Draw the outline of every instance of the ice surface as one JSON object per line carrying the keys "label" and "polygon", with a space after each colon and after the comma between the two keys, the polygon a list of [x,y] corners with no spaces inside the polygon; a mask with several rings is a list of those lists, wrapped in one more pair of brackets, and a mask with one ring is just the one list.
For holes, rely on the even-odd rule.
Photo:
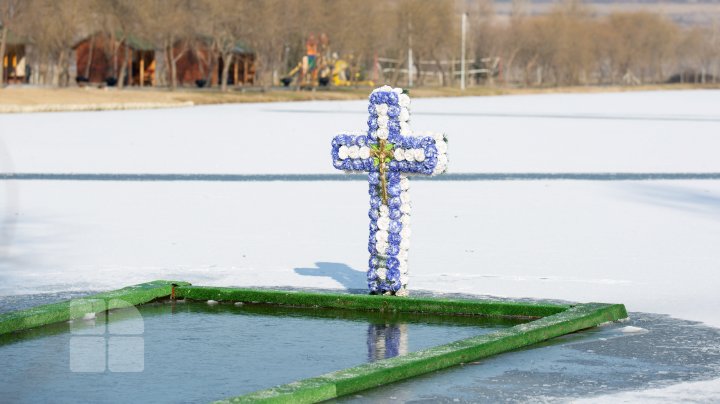
{"label": "ice surface", "polygon": [[[0,264],[0,294],[111,289],[155,279],[179,279],[207,285],[323,287],[363,289],[365,285],[367,222],[367,186],[361,182],[325,183],[231,183],[19,181],[18,217],[6,256]],[[415,212],[410,260],[411,289],[520,297],[555,298],[576,301],[624,302],[630,310],[671,314],[678,317],[720,325],[717,292],[720,288],[720,181],[591,182],[585,181],[509,181],[505,182],[414,182],[413,191]]]}
{"label": "ice surface", "polygon": [[[599,94],[566,94],[490,97],[413,99],[412,124],[414,129],[445,131],[450,139],[451,172],[720,172],[718,127],[720,123],[720,90]],[[336,173],[329,161],[330,138],[340,131],[366,129],[367,101],[339,102],[335,101],[230,105],[161,110],[19,114],[0,115],[0,137],[9,151],[15,172],[138,173]]]}
{"label": "ice surface", "polygon": [[720,379],[714,379],[695,382],[673,384],[668,386],[638,391],[630,391],[582,399],[577,399],[571,402],[578,404],[595,404],[636,403],[675,403],[682,402],[705,403],[712,403],[718,401],[718,392],[720,392]]}
{"label": "ice surface", "polygon": [[[0,249],[0,294],[8,294],[107,289],[158,278],[175,278],[216,285],[362,288],[366,263],[367,199],[365,183],[271,182],[252,183],[0,181]],[[588,181],[418,182],[413,183],[415,219],[411,253],[411,288],[508,296],[625,302],[631,310],[665,313],[720,326],[716,292],[720,285],[720,181],[592,182]],[[227,105],[165,110],[0,115],[0,161],[4,172],[91,173],[332,173],[328,142],[341,129],[362,129],[366,116],[365,101]],[[549,95],[413,100],[414,128],[444,130],[450,135],[451,169],[456,172],[704,172],[719,171],[720,90],[636,93]]]}
{"label": "ice surface", "polygon": [[[571,334],[527,348],[385,386],[341,399],[336,401],[359,403],[426,402],[439,403],[459,402],[466,403],[565,403],[586,398],[588,403],[648,402],[682,402],[709,403],[718,401],[720,386],[716,380],[720,374],[720,330],[695,323],[653,314],[631,312],[630,326],[647,329],[645,333],[622,333],[625,323],[609,324],[579,333]],[[693,391],[694,387],[699,389],[696,396]]]}
{"label": "ice surface", "polygon": [[[362,182],[134,182],[0,181],[0,295],[35,294],[109,289],[156,279],[178,279],[209,285],[363,288],[367,255],[367,186]],[[410,288],[442,292],[626,303],[628,310],[667,314],[720,327],[717,293],[720,281],[720,181],[704,180],[608,182],[543,180],[482,182],[413,182],[414,220],[410,264]],[[365,101],[210,106],[172,110],[0,115],[0,171],[5,172],[68,173],[334,173],[329,156],[330,140],[337,131],[362,129],[367,116]],[[720,91],[698,91],[520,96],[413,100],[413,128],[420,130],[444,130],[450,137],[451,172],[478,173],[513,172],[720,172]]]}

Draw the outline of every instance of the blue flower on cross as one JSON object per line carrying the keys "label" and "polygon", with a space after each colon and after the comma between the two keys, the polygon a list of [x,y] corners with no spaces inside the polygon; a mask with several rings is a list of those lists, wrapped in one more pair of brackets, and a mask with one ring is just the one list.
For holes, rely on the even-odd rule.
{"label": "blue flower on cross", "polygon": [[370,257],[367,278],[370,292],[399,295],[407,295],[408,270],[407,265],[410,233],[410,216],[409,175],[434,175],[444,173],[447,168],[447,140],[444,134],[436,133],[426,136],[413,136],[409,121],[410,115],[409,111],[410,99],[407,93],[400,89],[384,86],[373,91],[369,98],[368,130],[361,134],[341,134],[333,137],[331,153],[334,167],[349,172],[368,172],[370,203],[370,236],[368,242]]}

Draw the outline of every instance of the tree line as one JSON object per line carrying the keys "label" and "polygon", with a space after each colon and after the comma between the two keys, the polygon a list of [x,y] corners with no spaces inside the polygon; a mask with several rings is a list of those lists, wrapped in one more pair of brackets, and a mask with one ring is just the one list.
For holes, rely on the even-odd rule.
{"label": "tree line", "polygon": [[552,12],[543,16],[528,16],[521,12],[512,16],[508,24],[501,26],[488,22],[480,23],[477,29],[482,33],[476,36],[476,54],[502,55],[509,80],[528,85],[636,84],[674,81],[695,82],[720,82],[720,26],[700,27],[683,27],[658,14],[649,12],[617,13],[601,16],[594,15],[592,8],[577,2],[560,3]]}
{"label": "tree line", "polygon": [[32,45],[31,63],[37,84],[67,86],[73,83],[74,44],[91,34],[104,33],[121,43],[131,38],[141,38],[161,54],[166,62],[158,74],[158,84],[176,87],[177,79],[174,63],[200,43],[210,47],[214,56],[228,60],[236,43],[243,42],[255,53],[256,84],[265,86],[276,85],[284,73],[298,62],[305,51],[305,41],[310,33],[327,34],[333,51],[349,61],[359,77],[402,85],[407,84],[409,71],[417,85],[456,85],[459,78],[461,15],[467,13],[467,62],[469,83],[476,85],[501,82],[527,86],[542,85],[627,84],[666,82],[670,80],[701,82],[720,82],[720,26],[683,27],[658,14],[643,12],[596,15],[591,8],[576,0],[562,1],[547,15],[529,15],[523,0],[514,0],[511,18],[501,20],[496,17],[490,0],[473,1],[457,0],[37,0],[0,0],[0,61],[9,41],[22,39]]}

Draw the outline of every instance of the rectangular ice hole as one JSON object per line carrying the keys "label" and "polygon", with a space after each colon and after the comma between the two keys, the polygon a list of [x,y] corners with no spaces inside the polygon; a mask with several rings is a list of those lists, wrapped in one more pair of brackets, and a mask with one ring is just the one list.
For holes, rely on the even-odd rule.
{"label": "rectangular ice hole", "polygon": [[[0,376],[0,394],[11,401],[74,402],[80,397],[87,402],[115,402],[118,393],[126,402],[207,402],[247,393],[382,359],[420,350],[514,326],[531,320],[499,318],[316,308],[298,308],[261,304],[222,302],[216,305],[190,300],[183,302],[155,302],[129,308],[109,311],[109,317],[100,312],[94,320],[95,324],[108,322],[105,338],[135,338],[133,348],[126,355],[142,352],[143,358],[121,358],[134,363],[142,359],[144,367],[142,372],[113,372],[112,367],[101,373],[73,373],[69,365],[72,334],[68,323],[54,324],[0,336],[0,362],[5,367]],[[138,321],[139,312],[145,331],[138,335],[112,335],[112,329],[124,329],[122,322]],[[144,345],[141,350],[135,337],[139,337]],[[108,363],[114,363],[114,358],[108,357]]]}

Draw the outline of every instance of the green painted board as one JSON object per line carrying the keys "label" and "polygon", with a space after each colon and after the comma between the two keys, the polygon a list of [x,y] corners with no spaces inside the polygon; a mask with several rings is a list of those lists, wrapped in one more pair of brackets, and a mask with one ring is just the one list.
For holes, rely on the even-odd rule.
{"label": "green painted board", "polygon": [[192,286],[188,283],[176,281],[156,281],[78,299],[82,304],[78,306],[68,301],[0,315],[0,334],[78,318],[90,313],[146,303],[156,299],[169,297],[174,286],[176,297],[182,299],[265,303],[271,305],[378,311],[416,312],[449,315],[492,317],[518,317],[534,319],[533,321],[495,332],[461,340],[401,356],[377,361],[241,396],[227,399],[221,402],[311,403],[334,398],[523,347],[556,337],[627,317],[627,312],[622,304],[595,303],[571,305],[481,300],[425,298],[360,295]]}
{"label": "green painted board", "polygon": [[40,306],[24,310],[0,314],[0,335],[7,333],[70,320],[80,318],[89,313],[97,313],[107,310],[146,303],[161,297],[165,297],[171,295],[172,284],[183,285],[190,285],[185,282],[159,280],[152,282],[136,285],[113,291],[101,293],[75,300]]}
{"label": "green painted board", "polygon": [[303,292],[213,287],[181,286],[176,289],[177,296],[197,300],[240,301],[306,307],[336,308],[354,310],[384,310],[455,315],[478,315],[498,317],[515,317],[538,318],[559,313],[572,307],[568,305],[481,300],[425,298],[398,298],[393,296]]}

